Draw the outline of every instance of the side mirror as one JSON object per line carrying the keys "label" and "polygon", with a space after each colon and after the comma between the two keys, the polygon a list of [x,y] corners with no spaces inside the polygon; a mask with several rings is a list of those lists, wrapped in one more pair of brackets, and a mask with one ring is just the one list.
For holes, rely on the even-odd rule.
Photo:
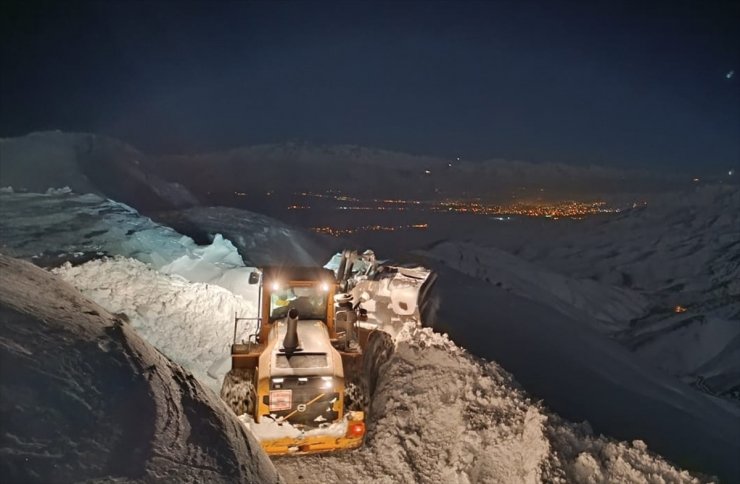
{"label": "side mirror", "polygon": [[250,285],[258,284],[260,280],[260,274],[255,271],[250,273],[248,281]]}

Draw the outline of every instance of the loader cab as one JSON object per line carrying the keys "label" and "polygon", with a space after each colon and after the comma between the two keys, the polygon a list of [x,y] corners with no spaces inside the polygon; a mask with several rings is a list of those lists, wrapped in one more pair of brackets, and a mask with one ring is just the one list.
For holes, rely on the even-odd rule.
{"label": "loader cab", "polygon": [[259,276],[260,292],[260,322],[259,340],[264,342],[276,321],[283,320],[291,309],[297,309],[299,320],[318,320],[323,322],[329,331],[330,337],[334,337],[334,309],[333,300],[335,293],[336,281],[334,273],[328,269],[313,267],[283,267],[269,266],[262,269]]}
{"label": "loader cab", "polygon": [[240,321],[257,321],[259,330],[248,339],[253,345],[266,342],[274,323],[284,318],[292,308],[298,311],[300,320],[321,320],[330,332],[330,337],[334,338],[334,306],[333,301],[336,290],[336,281],[334,273],[328,269],[313,267],[286,267],[268,266],[250,273],[249,284],[258,286],[258,297],[259,313],[257,318],[236,318],[234,344],[247,344],[248,340],[238,341],[237,327]]}

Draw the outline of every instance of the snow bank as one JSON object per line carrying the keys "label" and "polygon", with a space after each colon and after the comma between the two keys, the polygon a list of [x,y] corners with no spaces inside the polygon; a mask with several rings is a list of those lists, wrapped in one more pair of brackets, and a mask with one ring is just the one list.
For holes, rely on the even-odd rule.
{"label": "snow bank", "polygon": [[193,207],[182,210],[157,213],[157,220],[182,233],[207,235],[210,240],[217,234],[221,234],[237,248],[245,264],[260,267],[267,265],[287,265],[308,266],[321,265],[333,252],[320,243],[316,235],[286,224],[273,218],[246,210],[227,207]]}
{"label": "snow bank", "polygon": [[[201,383],[219,393],[223,376],[229,368],[221,363],[230,361],[230,346],[233,340],[234,317],[257,317],[256,292],[253,299],[246,299],[218,286],[201,283],[191,283],[181,277],[161,273],[141,262],[121,257],[112,259],[94,260],[78,266],[73,266],[68,263],[51,271],[77,288],[83,294],[114,314],[124,314],[141,336],[171,359],[191,371]],[[243,322],[239,327],[241,336],[254,333],[257,323]],[[176,260],[176,265],[184,263]]]}
{"label": "snow bank", "polygon": [[206,390],[188,373],[168,360],[147,343],[126,323],[115,317],[51,274],[30,264],[0,255],[0,420],[4,424],[0,437],[0,472],[7,482],[78,482],[83,481],[114,482],[281,482],[275,468],[259,446],[217,396]]}
{"label": "snow bank", "polygon": [[182,235],[170,228],[156,223],[126,205],[91,194],[79,195],[64,190],[40,194],[24,194],[0,193],[0,244],[3,250],[17,257],[32,260],[39,265],[55,267],[69,260],[76,263],[106,255],[118,255],[140,260],[165,273],[180,275],[193,282],[204,282],[221,286],[248,299],[256,297],[255,288],[248,286],[248,277],[253,268],[245,267],[239,252],[234,245],[219,234],[214,234],[211,244],[199,246],[190,238]]}
{"label": "snow bank", "polygon": [[0,244],[5,252],[24,259],[31,259],[40,264],[50,266],[56,265],[68,259],[74,260],[103,255],[120,255],[136,258],[160,268],[197,247],[193,241],[169,228],[155,223],[129,206],[91,194],[80,195],[66,192],[51,192],[47,194],[23,193],[0,193]]}
{"label": "snow bank", "polygon": [[366,446],[350,454],[319,456],[305,456],[300,459],[278,459],[274,463],[289,482],[317,479],[323,482],[422,483],[444,483],[630,482],[701,482],[698,478],[674,467],[647,450],[643,442],[626,443],[592,435],[587,425],[571,425],[530,400],[506,372],[494,363],[487,363],[467,353],[442,335],[409,325],[398,335],[396,351],[382,369],[376,393],[372,402]]}

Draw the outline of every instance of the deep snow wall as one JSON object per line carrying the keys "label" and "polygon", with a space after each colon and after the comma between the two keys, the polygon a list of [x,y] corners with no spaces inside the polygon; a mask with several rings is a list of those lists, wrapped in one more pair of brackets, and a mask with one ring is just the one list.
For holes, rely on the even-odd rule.
{"label": "deep snow wall", "polygon": [[28,263],[0,255],[0,420],[4,428],[0,438],[0,473],[7,482],[75,482],[91,480],[122,480],[128,482],[279,482],[280,478],[267,456],[216,395],[206,390],[186,371],[171,362],[138,336],[128,324],[118,319],[51,274]]}

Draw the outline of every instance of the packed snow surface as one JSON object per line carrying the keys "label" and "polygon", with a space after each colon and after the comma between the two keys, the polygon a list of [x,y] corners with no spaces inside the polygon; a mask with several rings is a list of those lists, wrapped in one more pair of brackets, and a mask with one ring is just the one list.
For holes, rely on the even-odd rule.
{"label": "packed snow surface", "polygon": [[647,450],[643,442],[624,443],[593,435],[587,425],[573,425],[562,420],[531,400],[497,364],[476,358],[447,339],[427,328],[423,329],[409,325],[397,336],[395,353],[382,368],[376,392],[373,397],[366,445],[357,451],[345,454],[276,459],[275,464],[288,482],[320,482],[427,483],[444,483],[629,482],[701,482],[685,471],[677,469]]}
{"label": "packed snow surface", "polygon": [[154,349],[125,322],[111,314],[53,275],[28,263],[0,255],[0,421],[4,422],[0,440],[0,473],[7,482],[280,482],[280,478],[264,452],[218,397],[203,387],[187,372]]}

